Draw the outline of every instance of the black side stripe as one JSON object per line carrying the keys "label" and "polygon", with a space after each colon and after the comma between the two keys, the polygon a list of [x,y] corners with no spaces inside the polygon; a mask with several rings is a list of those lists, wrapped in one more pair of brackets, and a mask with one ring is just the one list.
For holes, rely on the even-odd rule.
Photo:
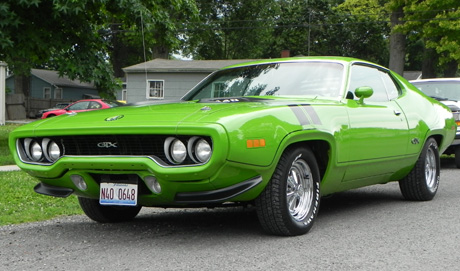
{"label": "black side stripe", "polygon": [[289,105],[290,108],[293,112],[298,120],[301,126],[310,124],[310,122],[306,116],[304,110],[303,112],[302,108],[297,105]]}
{"label": "black side stripe", "polygon": [[308,105],[304,105],[302,106],[307,113],[310,117],[310,118],[313,123],[313,124],[320,125],[322,124],[320,119],[316,112],[315,111],[312,106]]}

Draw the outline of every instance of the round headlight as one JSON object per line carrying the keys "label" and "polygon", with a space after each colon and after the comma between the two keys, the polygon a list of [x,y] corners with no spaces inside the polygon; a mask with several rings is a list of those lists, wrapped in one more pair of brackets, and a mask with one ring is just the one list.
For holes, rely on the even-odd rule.
{"label": "round headlight", "polygon": [[206,162],[209,160],[212,153],[212,150],[210,145],[206,140],[202,139],[201,139],[197,141],[195,145],[195,156],[198,161],[202,163]]}
{"label": "round headlight", "polygon": [[38,144],[35,140],[31,145],[31,150],[30,152],[32,160],[36,162],[40,160],[42,158],[43,154],[42,148],[41,148],[40,144]]}
{"label": "round headlight", "polygon": [[61,151],[59,147],[56,143],[52,141],[49,145],[48,148],[48,153],[50,160],[54,162],[55,161],[61,156]]}
{"label": "round headlight", "polygon": [[185,159],[187,154],[186,147],[183,142],[178,139],[175,139],[171,144],[171,157],[174,163],[182,163]]}

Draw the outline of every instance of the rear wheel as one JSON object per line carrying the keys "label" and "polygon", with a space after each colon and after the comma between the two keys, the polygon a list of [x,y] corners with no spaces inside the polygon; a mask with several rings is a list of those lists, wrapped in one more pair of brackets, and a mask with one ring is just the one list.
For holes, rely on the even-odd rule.
{"label": "rear wheel", "polygon": [[120,222],[128,221],[133,219],[140,211],[142,207],[140,206],[107,206],[99,204],[99,200],[80,197],[78,197],[79,204],[86,215],[91,219],[97,222],[103,223]]}
{"label": "rear wheel", "polygon": [[421,154],[414,167],[410,173],[403,179],[399,181],[399,185],[404,198],[408,200],[427,201],[433,199],[438,189],[440,176],[440,157],[437,143],[433,138],[429,138],[425,144]]}
{"label": "rear wheel", "polygon": [[256,207],[259,220],[264,230],[271,234],[289,236],[304,234],[308,232],[312,226],[319,210],[320,196],[320,180],[318,166],[315,158],[312,152],[309,148],[302,147],[300,148],[288,148],[282,156],[272,177],[266,188],[256,200]]}

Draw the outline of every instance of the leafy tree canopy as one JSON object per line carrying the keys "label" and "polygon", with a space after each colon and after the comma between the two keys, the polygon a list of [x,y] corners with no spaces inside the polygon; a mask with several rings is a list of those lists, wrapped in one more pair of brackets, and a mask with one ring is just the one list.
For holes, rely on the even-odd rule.
{"label": "leafy tree canopy", "polygon": [[266,53],[270,48],[272,42],[274,21],[279,14],[277,0],[253,0],[249,1],[233,0],[217,0],[213,1],[205,0],[196,0],[200,15],[193,23],[184,26],[182,38],[184,42],[183,53],[196,59],[227,59],[258,58],[267,57]]}
{"label": "leafy tree canopy", "polygon": [[406,0],[404,7],[404,19],[405,23],[400,27],[397,30],[407,34],[412,41],[422,40],[426,49],[433,51],[431,57],[439,59],[438,69],[442,70],[453,64],[453,75],[458,68],[460,61],[460,2],[456,0]]}
{"label": "leafy tree canopy", "polygon": [[32,67],[45,66],[58,70],[61,75],[66,75],[72,79],[78,78],[83,81],[93,82],[100,92],[110,94],[120,85],[115,80],[110,56],[115,52],[114,33],[118,34],[119,44],[126,44],[125,48],[131,46],[138,46],[136,52],[142,55],[139,44],[142,44],[142,33],[145,33],[146,47],[150,49],[161,46],[171,48],[178,47],[178,42],[175,36],[175,27],[182,11],[188,11],[192,16],[198,12],[193,0],[162,0],[158,1],[138,0],[5,0],[0,3],[0,59],[6,62],[16,75],[27,75]]}

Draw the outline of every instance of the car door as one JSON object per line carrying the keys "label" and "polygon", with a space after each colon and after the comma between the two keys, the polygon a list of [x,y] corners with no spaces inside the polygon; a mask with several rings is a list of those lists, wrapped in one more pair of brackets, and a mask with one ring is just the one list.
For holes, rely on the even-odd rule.
{"label": "car door", "polygon": [[409,133],[406,118],[403,111],[395,101],[399,95],[399,88],[392,79],[390,74],[386,71],[377,67],[364,65],[354,64],[351,69],[348,91],[352,93],[359,87],[367,86],[373,88],[373,96],[364,99],[362,104],[358,98],[349,96],[347,107],[349,119],[349,125],[343,134],[345,151],[339,159],[351,163],[344,179],[352,180],[366,177],[370,175],[391,174],[397,167],[393,162],[406,154],[409,141]]}

